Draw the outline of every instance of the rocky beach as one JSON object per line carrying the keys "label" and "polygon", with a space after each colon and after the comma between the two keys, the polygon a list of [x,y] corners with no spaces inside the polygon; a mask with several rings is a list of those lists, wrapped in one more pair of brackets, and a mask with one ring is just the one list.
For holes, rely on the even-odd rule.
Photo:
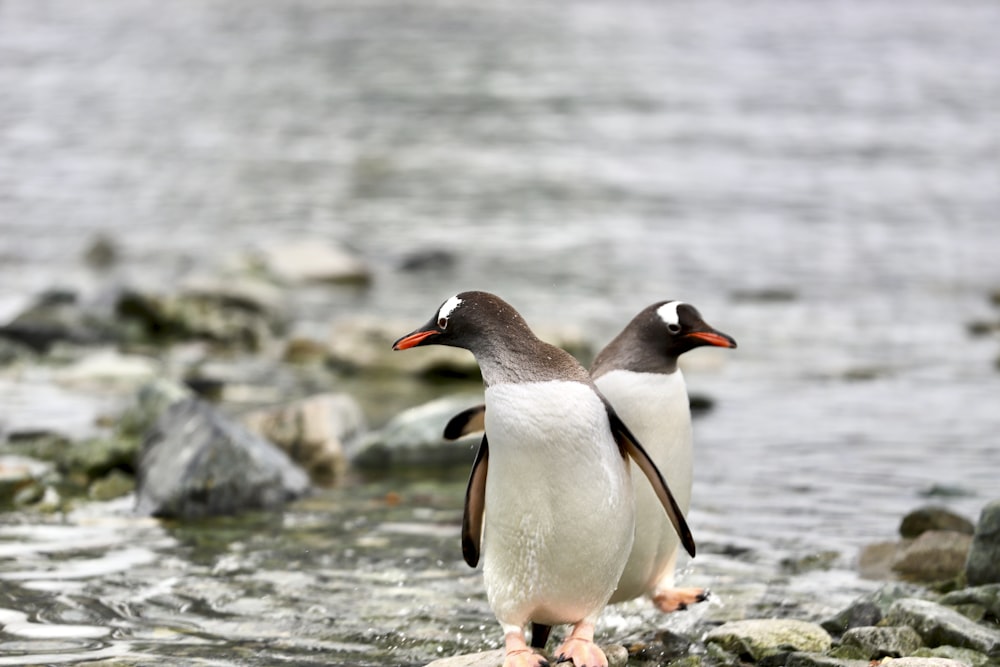
{"label": "rocky beach", "polygon": [[606,609],[596,636],[616,665],[974,666],[1000,664],[999,412],[1000,378],[1000,159],[997,7],[983,0],[955,3],[740,3],[517,6],[296,1],[282,6],[221,0],[164,4],[111,1],[104,3],[4,3],[0,16],[0,134],[0,665],[81,664],[122,667],[209,665],[484,666],[498,664],[499,635],[478,572],[463,564],[459,541],[465,483],[476,440],[444,441],[441,430],[453,414],[482,400],[482,382],[470,353],[445,347],[393,354],[390,343],[422,322],[434,306],[461,289],[489,289],[514,304],[540,336],[588,363],[638,310],[661,299],[684,299],[741,343],[731,354],[699,349],[682,359],[695,417],[695,474],[691,523],[699,555],[680,564],[680,583],[712,589],[708,601],[666,617],[641,600]]}

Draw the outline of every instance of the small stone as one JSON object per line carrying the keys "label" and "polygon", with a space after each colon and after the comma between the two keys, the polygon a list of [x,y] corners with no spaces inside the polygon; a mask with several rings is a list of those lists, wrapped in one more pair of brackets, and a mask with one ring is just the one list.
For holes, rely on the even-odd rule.
{"label": "small stone", "polygon": [[860,648],[866,658],[873,660],[889,657],[897,658],[909,655],[923,645],[921,638],[913,629],[907,626],[898,627],[859,627],[850,629],[845,632],[842,639],[842,644]]}
{"label": "small stone", "polygon": [[901,552],[896,555],[891,569],[906,580],[930,583],[954,578],[961,574],[964,568],[972,539],[968,534],[958,532],[941,530],[930,530],[921,533],[912,543],[906,545]]}
{"label": "small stone", "polygon": [[410,272],[426,271],[430,270],[439,271],[451,268],[455,263],[455,254],[438,248],[430,248],[410,252],[401,258],[399,265],[400,270]]}
{"label": "small stone", "polygon": [[326,345],[320,341],[304,337],[293,337],[286,342],[283,356],[283,360],[289,363],[303,365],[313,363],[319,363],[325,361],[327,354]]}
{"label": "small stone", "polygon": [[326,240],[313,239],[271,245],[261,249],[257,254],[257,259],[266,271],[280,281],[291,284],[312,283],[333,283],[366,284],[372,280],[372,272],[366,262],[343,246]]}
{"label": "small stone", "polygon": [[972,535],[975,527],[971,521],[945,508],[937,506],[926,506],[912,511],[902,519],[899,531],[903,538],[916,538],[925,532],[934,530],[941,531],[952,531]]}
{"label": "small stone", "polygon": [[92,500],[101,501],[105,501],[124,496],[132,492],[135,488],[135,480],[130,476],[119,470],[112,470],[108,475],[93,482],[88,491],[88,495]]}
{"label": "small stone", "polygon": [[112,265],[117,261],[119,253],[115,242],[109,237],[103,234],[100,234],[91,240],[90,244],[85,251],[83,256],[86,263],[90,266],[97,269],[106,269]]}
{"label": "small stone", "polygon": [[978,605],[982,607],[985,613],[994,621],[1000,621],[1000,584],[987,584],[987,585],[971,587],[949,593],[940,600],[941,604],[950,606],[967,605]]}
{"label": "small stone", "polygon": [[982,511],[976,527],[965,568],[968,583],[973,586],[995,583],[1000,583],[1000,500],[994,500],[985,506]]}
{"label": "small stone", "polygon": [[[38,480],[46,474],[51,468],[51,464],[21,456],[7,455],[9,456],[0,456],[0,507],[9,506],[18,504],[20,493],[24,490],[38,485]],[[28,502],[24,497],[20,497],[21,502]]]}
{"label": "small stone", "polygon": [[913,628],[919,634],[926,645],[930,647],[949,645],[968,648],[985,653],[1000,651],[1000,631],[975,623],[954,610],[929,601],[912,598],[897,600],[890,609],[885,620],[886,624],[896,626],[907,625]]}
{"label": "small stone", "polygon": [[706,643],[718,644],[728,651],[742,657],[748,657],[756,661],[769,654],[791,651],[822,652],[830,648],[832,641],[829,634],[819,625],[802,621],[787,619],[752,619],[726,623],[708,633],[705,639]]}

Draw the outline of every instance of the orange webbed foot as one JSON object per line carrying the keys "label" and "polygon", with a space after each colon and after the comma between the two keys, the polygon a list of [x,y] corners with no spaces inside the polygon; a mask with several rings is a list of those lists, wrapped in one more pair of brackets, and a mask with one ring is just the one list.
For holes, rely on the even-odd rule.
{"label": "orange webbed foot", "polygon": [[528,647],[525,641],[523,633],[510,632],[505,637],[505,649],[506,649],[503,667],[549,667],[549,663],[545,658]]}
{"label": "orange webbed foot", "polygon": [[572,633],[555,652],[557,663],[571,662],[574,667],[608,667],[608,662],[606,655],[593,641],[593,634],[594,628],[592,624],[580,622],[574,627]]}
{"label": "orange webbed foot", "polygon": [[707,589],[699,588],[672,588],[659,591],[653,595],[652,600],[657,609],[665,613],[670,613],[687,609],[691,605],[704,601],[709,597],[710,593]]}

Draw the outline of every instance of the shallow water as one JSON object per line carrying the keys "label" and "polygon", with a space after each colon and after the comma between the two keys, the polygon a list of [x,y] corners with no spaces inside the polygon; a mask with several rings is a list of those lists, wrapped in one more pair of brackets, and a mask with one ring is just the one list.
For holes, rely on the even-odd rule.
{"label": "shallow water", "polygon": [[[1000,7],[991,2],[714,2],[479,6],[448,2],[171,2],[41,3],[21,0],[0,4],[0,209],[0,319],[11,316],[43,288],[71,285],[89,295],[116,281],[161,285],[226,264],[229,255],[276,240],[319,235],[348,243],[373,264],[377,277],[369,289],[303,288],[289,304],[301,330],[322,334],[336,318],[366,311],[417,325],[453,292],[474,287],[498,291],[534,322],[579,324],[600,345],[640,308],[661,298],[683,298],[741,343],[736,352],[694,352],[687,374],[691,389],[717,398],[717,409],[698,423],[693,528],[702,548],[684,580],[711,585],[716,601],[693,613],[719,619],[774,608],[805,618],[826,614],[872,584],[856,579],[852,561],[860,544],[893,536],[901,514],[924,502],[942,503],[971,518],[1000,488],[997,340],[967,335],[969,320],[997,317],[986,296],[1000,285],[1000,72]],[[95,505],[45,524],[18,514],[0,518],[0,664],[49,664],[121,656],[139,664],[419,664],[440,654],[495,645],[499,641],[476,574],[461,564],[456,537],[464,470],[439,480],[391,480],[328,492],[280,516],[181,528],[129,518],[127,504]],[[0,378],[0,429],[54,428],[77,434],[114,403],[115,394],[56,385],[47,373]],[[649,625],[690,624],[695,615],[662,621],[637,604],[605,618],[608,637],[636,637]],[[81,254],[98,232],[115,239],[123,258],[109,273],[87,269]],[[398,269],[409,252],[440,248],[455,262],[415,274]],[[781,562],[828,552],[831,569],[794,574]],[[752,291],[787,291],[786,299],[754,299]]]}

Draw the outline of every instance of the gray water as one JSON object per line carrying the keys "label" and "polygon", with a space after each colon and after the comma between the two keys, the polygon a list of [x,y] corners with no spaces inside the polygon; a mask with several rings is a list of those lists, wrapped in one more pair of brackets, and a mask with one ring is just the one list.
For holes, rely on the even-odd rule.
{"label": "gray water", "polygon": [[[186,275],[216,269],[235,254],[278,240],[319,236],[348,243],[376,268],[368,290],[302,289],[292,296],[299,329],[322,333],[337,319],[368,312],[418,325],[449,295],[469,287],[496,291],[534,322],[578,325],[600,346],[643,306],[663,298],[683,298],[741,343],[738,351],[693,352],[687,376],[691,389],[715,397],[718,408],[697,423],[695,505],[690,520],[701,550],[681,579],[714,588],[715,600],[687,616],[660,619],[640,603],[609,611],[601,630],[607,638],[649,637],[650,629],[773,611],[817,619],[874,585],[853,573],[859,546],[894,536],[901,513],[930,501],[972,517],[1000,492],[998,339],[969,337],[967,322],[998,317],[987,296],[1000,286],[1000,6],[993,2],[583,2],[505,4],[430,2],[59,1],[7,0],[0,10],[0,320],[12,316],[40,291],[56,285],[97,292],[110,281],[167,286]],[[0,518],[0,664],[51,664],[120,657],[132,664],[419,664],[439,655],[494,646],[500,641],[477,574],[460,561],[456,538],[464,471],[433,480],[357,481],[296,506],[284,515],[185,527],[131,518],[128,503],[97,504],[45,521],[17,514]],[[6,424],[79,431],[116,396],[57,387],[30,374],[0,378]],[[123,253],[111,276],[88,269],[81,254],[99,233],[113,239]],[[451,253],[455,262],[415,274],[398,269],[405,256],[433,248]],[[823,558],[826,568],[799,573],[783,561]],[[752,298],[773,289],[790,298]]]}

